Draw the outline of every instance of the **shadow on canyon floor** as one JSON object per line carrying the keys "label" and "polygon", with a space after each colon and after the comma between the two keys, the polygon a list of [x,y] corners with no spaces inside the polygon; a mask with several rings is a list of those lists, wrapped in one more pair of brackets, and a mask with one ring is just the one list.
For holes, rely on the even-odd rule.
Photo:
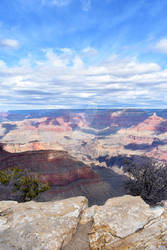
{"label": "shadow on canyon floor", "polygon": [[3,123],[2,126],[3,129],[4,127],[5,131],[2,137],[1,135],[0,138],[1,139],[6,135],[12,130],[15,130],[17,127],[17,125],[15,125],[7,123]]}
{"label": "shadow on canyon floor", "polygon": [[[82,180],[82,179],[74,181],[64,186],[51,186],[50,190],[40,194],[36,199],[36,201],[42,202],[53,201],[79,196],[83,196],[87,197],[89,204],[89,206],[96,205],[103,205],[109,198],[121,196],[125,195],[127,193],[124,188],[124,181],[126,178],[125,176],[116,174],[112,169],[110,169],[99,167],[95,167],[95,172],[100,176],[100,180],[96,181],[91,181],[91,179],[87,180]],[[1,185],[0,186],[0,200],[11,200],[10,195],[7,191],[5,186]]]}
{"label": "shadow on canyon floor", "polygon": [[124,187],[124,182],[128,178],[124,175],[119,174],[114,171],[110,168],[101,167],[95,166],[97,167],[93,167],[93,171],[101,178],[95,180],[91,179],[84,180],[82,179],[72,182],[65,186],[52,186],[50,190],[40,194],[37,200],[41,201],[60,200],[76,196],[83,196],[87,197],[89,204],[89,206],[96,205],[102,205],[110,198],[122,196],[126,194],[128,194],[127,193]]}
{"label": "shadow on canyon floor", "polygon": [[143,143],[139,144],[131,143],[127,145],[124,146],[125,149],[136,151],[137,150],[142,150],[149,151],[156,148],[157,150],[158,148],[158,146],[162,146],[167,145],[167,140],[159,140],[157,139],[153,141],[152,144]]}

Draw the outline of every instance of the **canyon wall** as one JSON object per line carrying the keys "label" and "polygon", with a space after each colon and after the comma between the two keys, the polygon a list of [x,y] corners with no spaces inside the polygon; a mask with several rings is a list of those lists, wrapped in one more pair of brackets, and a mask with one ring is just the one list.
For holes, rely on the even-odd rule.
{"label": "canyon wall", "polygon": [[[74,196],[85,195],[88,199],[90,204],[103,204],[105,200],[112,196],[116,196],[121,195],[125,193],[122,183],[124,176],[118,175],[111,170],[108,172],[106,168],[97,169],[90,166],[82,162],[71,156],[65,151],[47,150],[29,151],[18,153],[11,153],[6,151],[1,148],[0,155],[0,169],[5,169],[10,168],[17,167],[21,169],[27,170],[29,175],[37,177],[41,182],[45,183],[49,183],[51,189],[41,194],[38,196],[38,200],[45,201],[54,200],[58,200]],[[13,196],[9,194],[3,185],[0,185],[0,200],[5,199],[13,199]],[[117,183],[117,187],[115,187],[115,183]]]}

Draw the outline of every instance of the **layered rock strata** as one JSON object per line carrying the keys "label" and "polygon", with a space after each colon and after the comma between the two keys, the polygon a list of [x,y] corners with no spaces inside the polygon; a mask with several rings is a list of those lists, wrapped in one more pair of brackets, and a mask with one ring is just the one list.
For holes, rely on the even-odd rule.
{"label": "layered rock strata", "polygon": [[[41,201],[59,200],[75,196],[80,196],[82,195],[87,197],[89,201],[89,204],[104,204],[105,201],[112,196],[123,195],[121,194],[125,192],[122,186],[122,177],[116,174],[111,170],[103,169],[97,170],[71,156],[65,151],[47,150],[31,151],[19,153],[11,153],[4,151],[1,147],[0,156],[0,169],[4,169],[8,168],[17,167],[21,169],[27,170],[29,175],[36,176],[42,183],[49,183],[51,187],[50,190],[40,194],[37,199]],[[0,184],[0,200],[7,199],[14,199],[12,193],[10,195],[7,188]],[[106,170],[106,174],[102,172]]]}
{"label": "layered rock strata", "polygon": [[89,163],[99,156],[108,154],[113,155],[125,154],[128,155],[145,155],[162,160],[167,160],[166,146],[167,144],[167,123],[166,114],[162,117],[157,114],[152,112],[125,110],[116,111],[112,110],[86,111],[79,112],[75,111],[72,112],[67,110],[65,111],[55,111],[52,116],[47,117],[47,111],[42,114],[25,115],[23,111],[23,119],[19,119],[16,115],[15,119],[9,115],[8,119],[5,118],[0,121],[0,139],[4,144],[5,149],[13,153],[35,150],[63,150],[67,151],[74,156]]}
{"label": "layered rock strata", "polygon": [[99,177],[93,171],[90,167],[70,156],[69,156],[67,152],[63,151],[45,150],[39,151],[31,151],[20,153],[15,153],[13,154],[5,151],[1,151],[0,156],[0,169],[4,169],[14,167],[18,167],[22,169],[27,169],[30,174],[38,175],[40,180],[43,182],[49,182],[50,185],[59,186],[63,186],[80,179],[95,179]]}

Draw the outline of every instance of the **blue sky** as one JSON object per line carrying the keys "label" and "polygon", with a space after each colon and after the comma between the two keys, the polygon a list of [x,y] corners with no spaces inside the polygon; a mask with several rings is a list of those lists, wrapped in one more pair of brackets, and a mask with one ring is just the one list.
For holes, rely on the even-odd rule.
{"label": "blue sky", "polygon": [[129,108],[167,108],[167,89],[167,20],[166,16],[167,8],[167,0],[160,0],[81,0],[1,0],[0,5],[0,110],[19,109],[62,108]]}

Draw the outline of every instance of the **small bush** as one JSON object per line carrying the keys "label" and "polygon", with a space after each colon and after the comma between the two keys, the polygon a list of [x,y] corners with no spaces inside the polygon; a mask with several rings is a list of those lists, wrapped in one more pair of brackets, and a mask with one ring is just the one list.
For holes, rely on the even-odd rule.
{"label": "small bush", "polygon": [[141,165],[133,164],[135,163],[126,162],[126,171],[128,174],[128,178],[125,183],[125,187],[129,192],[130,194],[135,195],[140,195],[145,201],[151,205],[154,205],[163,200],[166,199],[167,191],[167,167],[165,164],[158,162],[152,160],[148,158],[145,158],[145,159]]}
{"label": "small bush", "polygon": [[0,183],[6,186],[6,187],[10,192],[13,199],[18,201],[21,202],[29,201],[37,197],[39,193],[46,191],[50,188],[48,184],[43,184],[39,182],[37,178],[30,176],[28,172],[24,170],[24,171],[18,168],[12,168],[8,169],[2,170],[0,172]]}

